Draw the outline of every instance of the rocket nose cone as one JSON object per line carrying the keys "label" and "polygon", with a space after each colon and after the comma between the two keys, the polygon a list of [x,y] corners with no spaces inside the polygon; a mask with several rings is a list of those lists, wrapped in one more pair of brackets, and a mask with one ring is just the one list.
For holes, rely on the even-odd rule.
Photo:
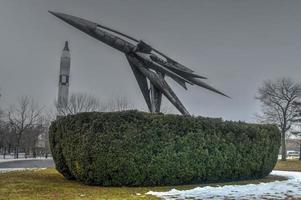
{"label": "rocket nose cone", "polygon": [[76,28],[82,31],[88,33],[92,31],[90,30],[95,30],[97,26],[97,24],[93,22],[77,17],[70,15],[58,12],[48,11],[48,12],[62,20]]}
{"label": "rocket nose cone", "polygon": [[56,16],[57,16],[57,12],[51,11],[49,10],[48,12],[53,15]]}
{"label": "rocket nose cone", "polygon": [[48,11],[49,13],[63,20],[67,18],[68,16],[66,14],[58,12],[50,11]]}

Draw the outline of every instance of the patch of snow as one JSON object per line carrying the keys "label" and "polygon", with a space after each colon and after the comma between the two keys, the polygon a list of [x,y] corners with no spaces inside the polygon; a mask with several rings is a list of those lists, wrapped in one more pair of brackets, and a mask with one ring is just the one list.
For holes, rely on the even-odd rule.
{"label": "patch of snow", "polygon": [[34,171],[43,170],[47,168],[0,168],[0,174],[3,173],[11,172],[16,171],[33,170],[31,171]]}
{"label": "patch of snow", "polygon": [[272,171],[271,175],[283,176],[288,178],[288,180],[282,181],[277,181],[266,183],[253,184],[241,185],[229,185],[213,187],[212,186],[198,187],[188,190],[181,190],[173,189],[169,191],[165,192],[158,192],[150,191],[145,194],[153,195],[166,200],[195,199],[213,199],[217,200],[230,199],[264,199],[262,198],[271,199],[282,199],[291,197],[296,198],[301,198],[301,172],[276,171]]}
{"label": "patch of snow", "polygon": [[52,160],[52,157],[48,157],[47,159],[44,157],[41,157],[37,158],[25,158],[13,159],[15,158],[4,159],[0,158],[0,163],[6,162],[17,161],[24,161],[39,160]]}

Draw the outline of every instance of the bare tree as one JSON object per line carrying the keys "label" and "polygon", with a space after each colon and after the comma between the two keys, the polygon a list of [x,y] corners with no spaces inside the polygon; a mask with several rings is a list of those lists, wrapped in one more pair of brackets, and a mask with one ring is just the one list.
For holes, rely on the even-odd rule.
{"label": "bare tree", "polygon": [[[4,152],[5,149],[5,138],[6,140],[5,135],[4,123],[1,119],[1,115],[0,118],[0,153],[3,152]],[[6,153],[4,153],[2,153],[4,154]]]}
{"label": "bare tree", "polygon": [[287,78],[283,78],[273,81],[269,80],[264,82],[264,83],[258,90],[258,94],[256,98],[262,102],[262,108],[263,114],[261,117],[262,121],[266,123],[272,123],[277,124],[280,130],[281,134],[282,160],[286,161],[286,134],[290,129],[292,124],[294,120],[294,115],[296,108],[294,105],[294,101],[300,97],[301,97],[301,84],[295,83],[291,80]]}
{"label": "bare tree", "polygon": [[58,106],[57,101],[55,104],[56,106],[60,111],[63,115],[74,114],[82,112],[89,112],[98,111],[100,106],[99,100],[95,97],[94,96],[83,93],[72,93],[66,105],[66,107],[62,108],[58,108]]}
{"label": "bare tree", "polygon": [[180,112],[176,109],[175,108],[172,104],[168,103],[170,102],[163,101],[161,106],[161,110],[160,112],[164,114],[177,114]]}
{"label": "bare tree", "polygon": [[133,105],[126,97],[122,96],[117,96],[112,98],[110,98],[112,99],[106,102],[103,102],[100,107],[100,111],[107,112],[111,112],[122,111],[126,110],[133,109],[134,106]]}
{"label": "bare tree", "polygon": [[50,150],[49,145],[49,129],[51,122],[54,118],[46,112],[45,114],[43,111],[43,115],[41,115],[37,121],[37,123],[35,124],[30,128],[26,130],[22,137],[21,143],[21,147],[25,150],[25,156],[33,154],[31,155],[34,157],[38,156],[37,155],[41,156],[45,156],[45,158],[47,158]]}
{"label": "bare tree", "polygon": [[95,112],[93,111],[110,112],[128,110],[133,108],[134,106],[133,105],[126,97],[122,96],[116,96],[105,102],[101,102],[95,97],[94,96],[82,93],[72,93],[65,108],[59,108],[57,102],[55,103],[57,110],[59,110],[62,115],[65,116],[69,114],[74,114],[82,112]]}
{"label": "bare tree", "polygon": [[[3,113],[3,112],[0,106],[0,151],[3,147],[4,149],[4,123],[2,119]],[[0,94],[0,100],[1,98],[1,92]]]}
{"label": "bare tree", "polygon": [[[2,119],[4,114],[4,112],[0,106],[0,121],[4,120]],[[1,101],[2,94],[0,92],[0,99]]]}
{"label": "bare tree", "polygon": [[45,114],[47,115],[44,115],[41,121],[41,124],[42,126],[40,130],[41,130],[40,139],[40,145],[38,146],[43,146],[44,148],[44,154],[45,158],[47,158],[49,153],[50,153],[49,138],[49,128],[53,119],[49,113]]}
{"label": "bare tree", "polygon": [[295,117],[294,122],[295,122],[294,126],[294,130],[291,131],[291,134],[295,136],[298,140],[299,138],[299,160],[301,160],[301,102],[295,101],[294,104],[295,108],[296,106],[296,111],[294,117]]}
{"label": "bare tree", "polygon": [[9,124],[13,132],[15,132],[16,136],[16,144],[15,149],[16,147],[15,154],[16,158],[18,158],[19,150],[20,145],[22,136],[24,132],[33,127],[38,121],[41,114],[43,108],[39,107],[34,101],[33,99],[27,96],[23,96],[18,99],[18,101],[16,105],[11,105],[8,112],[8,116]]}
{"label": "bare tree", "polygon": [[16,143],[16,135],[14,131],[11,128],[9,124],[3,121],[2,122],[2,126],[0,128],[1,141],[3,157],[5,160],[6,152],[10,154],[12,150]]}

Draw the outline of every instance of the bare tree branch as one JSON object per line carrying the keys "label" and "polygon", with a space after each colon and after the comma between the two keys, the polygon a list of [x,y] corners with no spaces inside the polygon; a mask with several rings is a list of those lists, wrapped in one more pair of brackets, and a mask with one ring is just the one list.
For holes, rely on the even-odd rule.
{"label": "bare tree branch", "polygon": [[296,110],[296,106],[294,106],[294,102],[301,97],[301,84],[295,83],[291,80],[287,78],[282,78],[275,81],[268,80],[264,82],[263,86],[258,89],[258,94],[256,98],[262,102],[262,108],[263,114],[260,118],[260,120],[265,119],[265,122],[277,124],[281,131],[282,145],[282,160],[286,160],[286,149],[285,140],[287,133],[291,128],[294,121]]}
{"label": "bare tree branch", "polygon": [[89,112],[98,111],[100,107],[100,105],[99,101],[96,97],[82,93],[74,93],[73,95],[72,93],[67,103],[65,104],[66,106],[62,108],[58,107],[58,105],[56,101],[55,105],[58,111],[61,115],[65,116],[69,114],[74,114],[82,112]]}
{"label": "bare tree branch", "polygon": [[16,105],[11,105],[8,112],[8,116],[9,124],[16,135],[17,144],[16,145],[16,156],[18,159],[18,149],[20,146],[21,138],[24,132],[31,128],[38,122],[42,112],[43,108],[44,107],[39,107],[39,105],[35,103],[33,99],[27,96],[23,96],[18,99],[18,101]]}
{"label": "bare tree branch", "polygon": [[112,98],[110,98],[112,99],[106,102],[101,103],[100,110],[100,111],[107,112],[113,112],[127,110],[132,109],[134,108],[133,104],[125,97],[123,96],[117,96]]}

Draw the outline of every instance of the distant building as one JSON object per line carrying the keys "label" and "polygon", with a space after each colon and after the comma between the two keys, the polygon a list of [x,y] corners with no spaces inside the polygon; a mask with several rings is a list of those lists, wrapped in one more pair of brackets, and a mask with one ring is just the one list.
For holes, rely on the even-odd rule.
{"label": "distant building", "polygon": [[67,107],[68,101],[69,90],[70,72],[70,66],[71,62],[70,53],[68,42],[66,40],[64,48],[62,52],[60,64],[59,84],[58,92],[57,111],[57,116],[62,116],[64,115],[63,110]]}

